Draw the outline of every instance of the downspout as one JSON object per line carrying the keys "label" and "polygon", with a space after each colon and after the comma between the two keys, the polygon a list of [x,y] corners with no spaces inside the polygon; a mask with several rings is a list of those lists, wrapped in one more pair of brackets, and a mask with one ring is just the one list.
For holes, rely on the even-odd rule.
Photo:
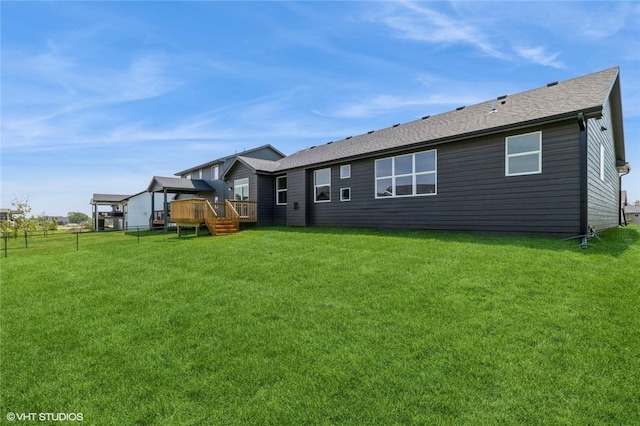
{"label": "downspout", "polygon": [[619,198],[620,212],[620,216],[619,225],[622,226],[627,226],[627,223],[626,218],[624,212],[624,208],[622,205],[622,177],[630,173],[630,167],[628,167],[628,163],[624,165],[627,166],[625,172],[619,175]]}
{"label": "downspout", "polygon": [[587,128],[587,123],[582,112],[577,115],[578,124],[580,131],[580,235],[586,236],[589,232],[588,225],[588,151]]}

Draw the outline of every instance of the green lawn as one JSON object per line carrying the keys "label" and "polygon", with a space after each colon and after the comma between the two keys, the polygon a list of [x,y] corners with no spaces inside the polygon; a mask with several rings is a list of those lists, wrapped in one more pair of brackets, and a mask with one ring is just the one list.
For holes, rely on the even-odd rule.
{"label": "green lawn", "polygon": [[7,259],[1,251],[0,424],[8,413],[83,413],[84,424],[206,424],[351,424],[366,425],[421,424],[489,425],[520,424],[628,425],[640,423],[640,227],[628,227],[603,233],[604,241],[582,251],[575,240],[517,237],[490,237],[453,233],[422,232],[388,233],[361,230],[260,228],[225,237],[178,238],[173,234],[143,234],[138,243],[135,233],[82,234],[77,251],[75,236],[32,239],[27,249],[12,241]]}

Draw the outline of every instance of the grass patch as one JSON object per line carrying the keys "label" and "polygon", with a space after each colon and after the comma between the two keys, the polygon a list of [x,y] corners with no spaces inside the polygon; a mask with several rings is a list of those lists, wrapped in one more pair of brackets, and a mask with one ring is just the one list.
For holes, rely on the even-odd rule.
{"label": "grass patch", "polygon": [[640,306],[639,301],[640,227],[629,227],[603,233],[604,240],[586,250],[577,249],[577,241],[524,237],[494,238],[455,233],[421,232],[388,233],[343,229],[289,228],[255,229],[224,237],[187,237],[150,233],[122,233],[81,235],[78,250],[66,240],[50,238],[2,258],[0,415],[10,412],[81,412],[88,424],[635,424],[640,418]]}

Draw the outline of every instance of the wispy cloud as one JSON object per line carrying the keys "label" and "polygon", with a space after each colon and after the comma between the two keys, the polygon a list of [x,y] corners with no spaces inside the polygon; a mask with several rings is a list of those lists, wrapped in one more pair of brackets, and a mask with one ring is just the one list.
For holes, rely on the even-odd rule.
{"label": "wispy cloud", "polygon": [[81,66],[63,55],[51,51],[32,56],[13,54],[11,63],[4,66],[12,76],[13,84],[3,102],[5,112],[2,125],[3,144],[5,148],[39,145],[59,135],[61,139],[74,140],[83,134],[85,130],[102,128],[105,122],[117,121],[121,118],[117,111],[109,111],[110,107],[129,102],[146,100],[167,94],[179,86],[180,81],[172,77],[168,71],[171,65],[164,54],[147,53],[132,57],[130,62],[121,67],[100,68],[88,66]]}
{"label": "wispy cloud", "polygon": [[404,9],[397,9],[392,13],[379,17],[382,23],[395,30],[398,37],[434,44],[449,45],[460,44],[472,46],[487,55],[498,58],[505,58],[505,54],[490,41],[488,35],[471,23],[460,18],[456,18],[412,2],[404,1],[398,3]]}
{"label": "wispy cloud", "polygon": [[[376,20],[393,30],[398,37],[443,47],[458,45],[468,46],[492,58],[513,62],[519,59],[523,59],[530,63],[560,69],[565,68],[565,64],[560,60],[561,52],[548,53],[546,47],[540,45],[531,47],[522,42],[516,46],[512,40],[515,30],[512,26],[503,24],[497,25],[494,19],[488,18],[482,19],[472,19],[466,11],[468,4],[463,7],[456,7],[449,13],[437,10],[433,7],[428,7],[423,3],[408,1],[400,1],[392,8],[383,13],[378,14]],[[487,13],[487,7],[493,8],[494,4],[487,6],[483,4],[474,4],[476,8],[482,9],[482,16],[492,16]],[[503,7],[502,12],[507,14],[512,12],[505,12]],[[447,3],[436,3],[440,6]]]}
{"label": "wispy cloud", "polygon": [[541,65],[561,69],[565,68],[565,64],[561,61],[557,59],[560,54],[558,53],[547,53],[544,47],[538,46],[539,47],[527,48],[515,48],[515,50],[519,56],[531,62]]}
{"label": "wispy cloud", "polygon": [[457,106],[473,104],[483,99],[471,94],[456,95],[441,93],[437,94],[424,94],[424,96],[418,96],[414,95],[405,97],[401,97],[396,95],[383,94],[375,96],[365,97],[355,102],[342,104],[327,110],[313,110],[314,113],[321,116],[337,118],[361,118],[374,117],[400,111],[413,110],[417,108],[430,109],[435,106],[439,107],[436,112],[442,112],[449,106],[453,105]]}

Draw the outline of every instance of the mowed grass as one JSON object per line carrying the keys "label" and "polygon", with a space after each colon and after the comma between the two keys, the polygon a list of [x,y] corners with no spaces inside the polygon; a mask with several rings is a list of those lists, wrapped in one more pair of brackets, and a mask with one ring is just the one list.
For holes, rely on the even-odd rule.
{"label": "mowed grass", "polygon": [[628,227],[607,232],[586,251],[577,247],[577,240],[521,237],[491,237],[453,233],[421,232],[388,233],[363,230],[260,228],[225,237],[178,238],[173,234],[143,234],[141,239],[123,233],[82,235],[78,252],[73,239],[43,239],[2,259],[0,413],[45,412],[82,413],[85,424],[115,425],[134,424],[292,424],[483,424],[639,424],[640,418],[640,227]]}

